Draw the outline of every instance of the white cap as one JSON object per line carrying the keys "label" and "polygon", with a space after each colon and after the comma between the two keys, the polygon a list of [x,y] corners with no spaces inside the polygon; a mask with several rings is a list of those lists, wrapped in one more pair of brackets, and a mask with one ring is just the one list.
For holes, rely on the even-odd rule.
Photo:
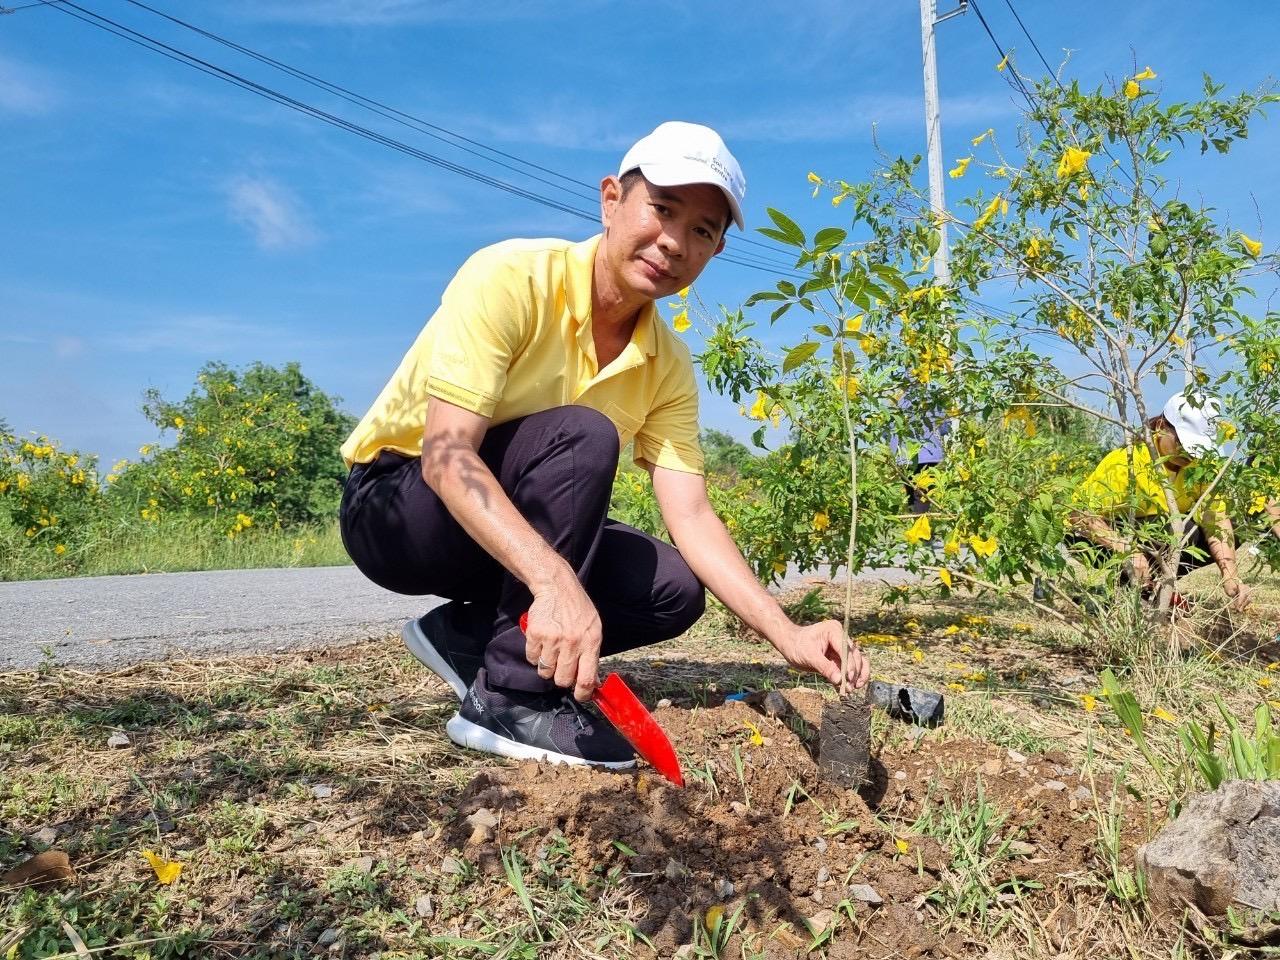
{"label": "white cap", "polygon": [[669,121],[661,124],[650,134],[637,142],[626,152],[619,169],[619,177],[638,168],[650,183],[659,186],[674,186],[703,183],[715,185],[721,189],[729,204],[734,221],[740,230],[746,229],[740,205],[745,196],[746,182],[739,165],[719,135],[709,127],[681,121]]}
{"label": "white cap", "polygon": [[1221,448],[1216,439],[1218,419],[1223,415],[1220,401],[1212,396],[1195,396],[1195,405],[1181,392],[1170,397],[1161,413],[1173,428],[1182,447],[1193,456],[1200,456],[1208,452],[1221,453]]}

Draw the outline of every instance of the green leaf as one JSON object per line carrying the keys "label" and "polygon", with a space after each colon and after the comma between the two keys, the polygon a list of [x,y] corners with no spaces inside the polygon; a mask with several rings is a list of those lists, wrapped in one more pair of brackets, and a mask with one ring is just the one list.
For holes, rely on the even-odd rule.
{"label": "green leaf", "polygon": [[797,247],[804,247],[806,242],[805,234],[796,223],[780,211],[767,207],[767,213],[781,231],[781,237],[776,239],[780,239],[784,242]]}
{"label": "green leaf", "polygon": [[783,304],[774,310],[770,317],[770,323],[773,324],[789,309],[792,304],[788,302]]}
{"label": "green leaf", "polygon": [[784,375],[799,366],[809,359],[816,353],[820,346],[817,342],[809,341],[800,344],[788,351],[784,359],[782,371]]}
{"label": "green leaf", "polygon": [[770,301],[780,301],[785,299],[784,295],[778,292],[772,291],[765,291],[755,293],[749,296],[744,303],[744,306],[749,307],[761,302]]}
{"label": "green leaf", "polygon": [[845,229],[830,227],[818,231],[814,238],[814,251],[819,253],[829,251],[845,241],[848,234]]}
{"label": "green leaf", "polygon": [[891,286],[900,296],[908,293],[910,289],[909,285],[902,279],[899,271],[894,267],[883,264],[876,264],[871,267],[872,271],[884,282]]}
{"label": "green leaf", "polygon": [[821,336],[830,337],[834,336],[834,333],[828,325],[824,324],[817,324],[812,327],[813,332],[814,332]]}
{"label": "green leaf", "polygon": [[1064,234],[1074,241],[1079,241],[1077,226],[1073,223],[1063,223],[1062,230]]}
{"label": "green leaf", "polygon": [[761,227],[756,229],[760,234],[780,242],[787,243],[791,243],[787,235],[780,231],[772,228],[765,227]]}

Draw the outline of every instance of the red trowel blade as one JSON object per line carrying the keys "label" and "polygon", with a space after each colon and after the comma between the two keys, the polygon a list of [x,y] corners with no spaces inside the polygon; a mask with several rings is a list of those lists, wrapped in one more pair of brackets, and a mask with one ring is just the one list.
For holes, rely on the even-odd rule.
{"label": "red trowel blade", "polygon": [[[637,753],[667,779],[678,786],[684,786],[680,763],[670,740],[650,712],[617,673],[610,673],[593,694],[592,700],[604,715],[633,747]],[[522,631],[527,631],[528,614],[521,614],[520,625]]]}

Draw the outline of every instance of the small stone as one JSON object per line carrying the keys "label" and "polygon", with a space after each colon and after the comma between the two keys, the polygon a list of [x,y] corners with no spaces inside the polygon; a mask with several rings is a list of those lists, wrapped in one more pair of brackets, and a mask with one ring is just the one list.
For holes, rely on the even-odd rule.
{"label": "small stone", "polygon": [[1032,856],[1036,851],[1034,845],[1028,842],[1019,840],[1014,840],[1009,843],[1007,847],[1008,852],[1014,855],[1021,856]]}
{"label": "small stone", "polygon": [[1007,752],[1008,758],[1015,763],[1023,763],[1027,761],[1027,756],[1017,751],[1010,748]]}
{"label": "small stone", "polygon": [[474,829],[479,827],[494,828],[498,825],[498,817],[489,808],[479,808],[474,812],[465,817],[465,822]]}
{"label": "small stone", "polygon": [[734,884],[726,879],[722,878],[717,881],[716,890],[717,898],[721,900],[729,900],[734,896],[735,888]]}
{"label": "small stone", "polygon": [[990,759],[983,763],[980,769],[983,774],[989,776],[998,776],[1003,772],[1004,764],[998,759]]}
{"label": "small stone", "polygon": [[368,874],[372,872],[374,867],[374,858],[371,856],[363,856],[348,861],[344,866],[354,872],[362,874]]}
{"label": "small stone", "polygon": [[1079,785],[1073,793],[1073,797],[1078,800],[1084,801],[1092,799],[1092,793],[1088,788],[1083,785]]}
{"label": "small stone", "polygon": [[825,865],[819,869],[815,881],[816,885],[824,885],[830,878],[830,871]]}
{"label": "small stone", "polygon": [[472,831],[467,841],[467,845],[478,845],[488,843],[494,839],[494,833],[493,829],[485,826],[477,826]]}
{"label": "small stone", "polygon": [[815,847],[820,854],[826,854],[828,847],[828,841],[822,837],[817,837],[814,842]]}
{"label": "small stone", "polygon": [[435,909],[433,901],[431,897],[427,895],[420,895],[415,902],[415,911],[418,916],[429,919],[434,916]]}
{"label": "small stone", "polygon": [[1064,791],[1067,786],[1064,782],[1057,780],[1049,780],[1044,782],[1043,787],[1046,790],[1057,792]]}
{"label": "small stone", "polygon": [[894,775],[894,780],[905,780],[907,777],[907,773],[902,770],[898,770]]}
{"label": "small stone", "polygon": [[672,706],[672,700],[668,698],[662,698],[657,703],[655,708],[659,709],[667,708]]}
{"label": "small stone", "polygon": [[665,876],[671,880],[678,880],[688,875],[689,871],[684,865],[673,859],[669,858],[664,871]]}
{"label": "small stone", "polygon": [[111,734],[107,741],[108,748],[113,749],[122,749],[131,746],[131,742],[129,738],[125,733],[117,731]]}
{"label": "small stone", "polygon": [[441,873],[455,875],[460,875],[463,871],[462,864],[455,858],[451,856],[447,856],[441,861],[440,868]]}
{"label": "small stone", "polygon": [[57,829],[51,826],[45,826],[29,836],[30,841],[37,845],[50,846],[55,842],[57,835]]}
{"label": "small stone", "polygon": [[673,955],[673,960],[691,960],[695,955],[693,944],[684,944],[677,948]]}
{"label": "small stone", "polygon": [[337,941],[340,935],[340,931],[335,928],[331,927],[326,929],[321,933],[316,942],[317,946],[327,946]]}
{"label": "small stone", "polygon": [[731,812],[740,817],[744,816],[750,811],[746,804],[740,801],[733,801],[729,804]]}
{"label": "small stone", "polygon": [[815,889],[810,895],[811,899],[818,904],[822,904],[824,901],[824,892],[820,889]]}
{"label": "small stone", "polygon": [[867,903],[872,906],[877,906],[882,904],[883,900],[876,890],[870,884],[855,884],[848,887],[847,892],[849,897],[859,902]]}
{"label": "small stone", "polygon": [[762,703],[762,708],[765,714],[770,717],[785,716],[790,710],[790,705],[785,696],[776,690],[771,690],[766,693]]}
{"label": "small stone", "polygon": [[327,799],[331,797],[334,791],[332,786],[325,784],[318,784],[311,787],[311,792],[314,798],[319,799]]}
{"label": "small stone", "polygon": [[836,920],[836,913],[829,909],[823,909],[807,919],[807,923],[812,933],[816,936],[831,927]]}

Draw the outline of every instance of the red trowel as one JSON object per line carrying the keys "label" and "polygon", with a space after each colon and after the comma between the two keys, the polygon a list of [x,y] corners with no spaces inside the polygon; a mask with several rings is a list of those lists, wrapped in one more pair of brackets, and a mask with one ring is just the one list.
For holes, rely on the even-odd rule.
{"label": "red trowel", "polygon": [[[592,701],[643,759],[649,763],[668,780],[681,788],[684,784],[680,763],[671,742],[661,727],[639,699],[616,672],[610,672],[593,694]],[[520,624],[522,631],[527,631],[528,613],[521,615]]]}

